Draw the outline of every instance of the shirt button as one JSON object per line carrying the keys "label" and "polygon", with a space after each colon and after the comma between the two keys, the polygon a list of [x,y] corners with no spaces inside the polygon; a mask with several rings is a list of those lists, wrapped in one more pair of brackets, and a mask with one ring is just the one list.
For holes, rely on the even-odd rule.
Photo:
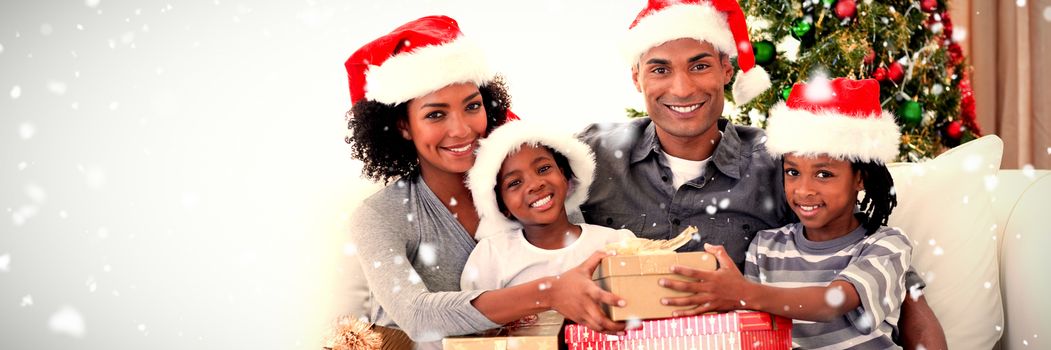
{"label": "shirt button", "polygon": [[742,226],[742,229],[745,231],[751,231],[751,226],[748,224],[746,224]]}
{"label": "shirt button", "polygon": [[677,218],[672,220],[673,225],[677,225],[676,226],[680,225],[681,222],[680,219]]}
{"label": "shirt button", "polygon": [[612,225],[613,223],[613,219],[611,218],[607,218],[606,221],[606,225]]}
{"label": "shirt button", "polygon": [[667,182],[668,181],[668,177],[666,176],[661,176],[661,180],[664,182]]}

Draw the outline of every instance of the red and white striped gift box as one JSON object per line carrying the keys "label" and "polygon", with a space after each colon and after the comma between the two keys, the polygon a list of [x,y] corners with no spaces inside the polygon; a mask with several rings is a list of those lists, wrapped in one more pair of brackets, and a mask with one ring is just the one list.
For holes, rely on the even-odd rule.
{"label": "red and white striped gift box", "polygon": [[642,321],[642,328],[630,331],[621,336],[609,335],[593,331],[579,324],[568,325],[565,330],[565,340],[570,350],[658,349],[676,350],[731,349],[754,349],[758,350],[791,348],[791,320],[763,312],[747,311],[734,312]]}

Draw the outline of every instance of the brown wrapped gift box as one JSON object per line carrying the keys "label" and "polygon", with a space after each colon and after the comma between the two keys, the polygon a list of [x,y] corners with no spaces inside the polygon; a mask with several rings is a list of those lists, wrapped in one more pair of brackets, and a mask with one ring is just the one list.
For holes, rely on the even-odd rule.
{"label": "brown wrapped gift box", "polygon": [[691,293],[679,292],[659,286],[657,280],[664,278],[688,281],[689,279],[669,272],[672,265],[680,265],[702,270],[714,271],[717,265],[714,255],[703,252],[682,253],[651,255],[617,255],[604,258],[597,269],[593,278],[602,288],[624,299],[628,305],[624,307],[606,307],[607,314],[614,321],[637,319],[641,320],[672,317],[672,312],[690,307],[664,305],[660,303],[661,298],[685,296]]}

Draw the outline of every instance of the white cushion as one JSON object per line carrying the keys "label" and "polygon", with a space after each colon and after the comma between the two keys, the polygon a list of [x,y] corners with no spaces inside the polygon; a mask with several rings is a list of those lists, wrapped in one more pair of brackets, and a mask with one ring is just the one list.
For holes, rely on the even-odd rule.
{"label": "white cushion", "polygon": [[1021,349],[1048,348],[1048,341],[1045,337],[1051,336],[1051,323],[1046,319],[1051,312],[1051,275],[1046,269],[1051,263],[1047,250],[1051,245],[1051,233],[1048,229],[1048,209],[1051,205],[1051,175],[1046,171],[1031,172],[1014,181],[1026,185],[1025,190],[1015,203],[1011,203],[1012,210],[1005,224],[1000,257],[1005,304],[1006,322],[1004,337],[1002,343],[1004,350]]}
{"label": "white cushion", "polygon": [[1003,327],[1003,309],[1000,293],[996,235],[1001,228],[996,223],[990,198],[1000,164],[1003,147],[1002,140],[991,135],[964,144],[948,151],[932,160],[921,163],[897,163],[888,165],[895,182],[898,204],[890,218],[889,225],[902,228],[913,242],[913,266],[928,283],[923,293],[944,328],[950,349],[989,349],[998,341]]}

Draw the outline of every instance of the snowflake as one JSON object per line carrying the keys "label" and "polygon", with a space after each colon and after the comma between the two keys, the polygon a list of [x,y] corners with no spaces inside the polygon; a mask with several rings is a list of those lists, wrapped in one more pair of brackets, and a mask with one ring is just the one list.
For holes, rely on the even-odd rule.
{"label": "snowflake", "polygon": [[11,89],[10,93],[10,97],[13,99],[17,99],[21,97],[22,91],[20,86],[16,85]]}
{"label": "snowflake", "polygon": [[65,94],[67,90],[67,86],[64,82],[56,81],[49,81],[47,85],[49,91],[57,95],[61,96]]}
{"label": "snowflake", "polygon": [[988,175],[984,177],[984,181],[985,187],[987,191],[994,191],[997,187],[999,183],[999,178],[995,175]]}
{"label": "snowflake", "polygon": [[357,252],[357,245],[351,242],[348,242],[344,244],[343,249],[343,254],[347,256],[354,256]]}
{"label": "snowflake", "polygon": [[9,267],[11,259],[11,257],[9,253],[8,254],[0,255],[0,272],[6,272],[10,271],[10,267]]}
{"label": "snowflake", "polygon": [[805,99],[814,103],[820,103],[831,100],[834,96],[834,92],[832,91],[830,82],[828,78],[828,74],[822,70],[819,70],[815,72],[813,77],[808,84],[804,96]]}
{"label": "snowflake", "polygon": [[845,295],[844,291],[840,288],[829,288],[825,294],[825,298],[826,304],[832,307],[838,307],[842,305],[845,301]]}
{"label": "snowflake", "polygon": [[429,266],[433,266],[436,264],[437,256],[435,247],[429,243],[421,243],[418,249],[418,256],[421,261],[424,265]]}
{"label": "snowflake", "polygon": [[22,298],[20,306],[22,307],[31,306],[33,305],[33,300],[32,296],[27,294]]}
{"label": "snowflake", "polygon": [[422,279],[414,269],[409,269],[408,277],[408,281],[412,284],[414,285],[419,283],[422,282]]}
{"label": "snowflake", "polygon": [[49,327],[53,332],[63,334],[77,338],[83,338],[85,331],[84,318],[77,310],[69,306],[65,306],[61,309],[50,316],[48,323]]}

